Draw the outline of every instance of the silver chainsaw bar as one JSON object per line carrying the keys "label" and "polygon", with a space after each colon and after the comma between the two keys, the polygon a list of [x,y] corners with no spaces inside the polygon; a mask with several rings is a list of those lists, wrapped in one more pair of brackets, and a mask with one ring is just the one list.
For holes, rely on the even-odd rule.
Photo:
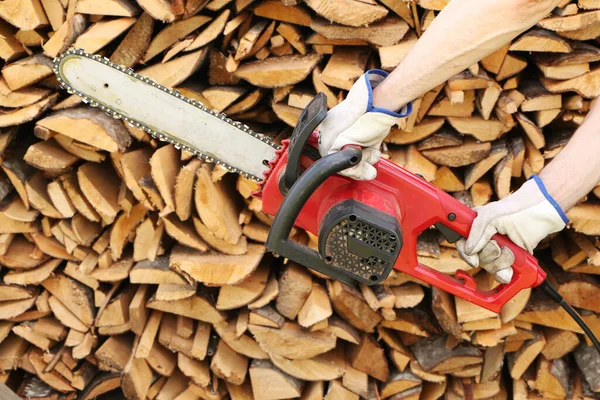
{"label": "silver chainsaw bar", "polygon": [[249,127],[205,106],[196,100],[185,97],[180,93],[110,61],[105,57],[90,54],[80,49],[69,49],[53,60],[53,69],[62,88],[66,89],[68,93],[80,96],[83,102],[93,107],[99,108],[112,117],[123,120],[133,127],[143,130],[158,140],[171,143],[178,149],[186,150],[206,161],[222,166],[231,172],[238,173],[247,178],[259,181],[263,181],[263,173],[270,169],[268,162],[276,158],[276,152],[279,148],[269,137],[252,131]]}

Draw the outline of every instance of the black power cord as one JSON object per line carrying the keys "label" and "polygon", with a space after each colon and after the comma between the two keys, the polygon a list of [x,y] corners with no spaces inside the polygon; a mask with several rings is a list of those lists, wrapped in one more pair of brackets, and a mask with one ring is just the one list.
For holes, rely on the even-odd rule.
{"label": "black power cord", "polygon": [[549,284],[547,280],[543,280],[545,281],[539,286],[549,297],[560,305],[575,321],[583,330],[588,337],[589,337],[599,354],[600,352],[600,343],[593,333],[581,318],[569,304],[565,302],[561,295]]}

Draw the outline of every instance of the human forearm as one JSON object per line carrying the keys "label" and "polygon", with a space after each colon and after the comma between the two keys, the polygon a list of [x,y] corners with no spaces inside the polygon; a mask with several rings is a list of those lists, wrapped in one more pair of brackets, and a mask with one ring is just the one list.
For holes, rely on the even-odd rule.
{"label": "human forearm", "polygon": [[597,153],[600,148],[600,102],[595,105],[567,144],[551,162],[535,177],[526,181],[515,192],[497,201],[491,202],[478,209],[467,239],[457,242],[457,248],[460,257],[472,266],[481,266],[487,270],[495,273],[498,281],[503,283],[510,282],[514,255],[502,250],[496,241],[490,239],[497,233],[505,235],[514,243],[533,254],[539,243],[550,234],[563,230],[568,222],[567,212],[600,181],[600,158]]}
{"label": "human forearm", "polygon": [[561,0],[452,0],[436,18],[396,69],[373,91],[373,106],[397,111],[406,104],[432,89],[504,45],[518,35],[534,25],[552,10]]}
{"label": "human forearm", "polygon": [[600,180],[600,158],[598,154],[600,150],[600,103],[596,103],[580,127],[576,131],[567,144],[555,158],[540,172],[539,176],[549,193],[565,212],[574,206],[578,201],[592,190]]}

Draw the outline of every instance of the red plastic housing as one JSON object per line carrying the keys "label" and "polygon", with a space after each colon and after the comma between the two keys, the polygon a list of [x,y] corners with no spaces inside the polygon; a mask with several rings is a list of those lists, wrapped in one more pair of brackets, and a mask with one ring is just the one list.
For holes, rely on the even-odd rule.
{"label": "red plastic housing", "polygon": [[[416,175],[389,161],[382,159],[375,165],[378,171],[377,178],[371,181],[358,181],[338,175],[328,178],[311,196],[296,219],[295,225],[317,236],[322,217],[334,204],[349,198],[353,198],[398,218],[402,231],[403,245],[394,268],[493,312],[499,313],[503,305],[524,289],[537,286],[544,281],[546,274],[539,266],[536,259],[525,250],[511,242],[507,237],[498,234],[493,237],[499,245],[509,247],[515,256],[513,280],[508,284],[502,284],[489,291],[483,291],[477,288],[474,278],[463,271],[457,271],[454,278],[418,262],[416,247],[417,237],[423,231],[437,222],[441,222],[462,236],[467,237],[473,220],[476,215],[474,211],[457,200]],[[263,200],[263,211],[273,216],[277,213],[283,199],[278,187],[279,178],[287,162],[287,142],[279,158],[272,163],[272,170],[267,174],[260,193],[255,193]],[[301,163],[305,169],[313,162],[304,156]],[[316,147],[316,137],[314,133],[307,143]],[[452,220],[449,216],[452,213],[456,217]]]}

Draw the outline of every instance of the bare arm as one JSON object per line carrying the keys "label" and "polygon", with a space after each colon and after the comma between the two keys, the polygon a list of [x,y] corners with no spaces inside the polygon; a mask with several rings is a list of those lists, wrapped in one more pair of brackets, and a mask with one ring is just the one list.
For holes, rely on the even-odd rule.
{"label": "bare arm", "polygon": [[600,158],[597,153],[600,148],[600,102],[596,103],[590,111],[583,122],[560,153],[540,172],[539,177],[544,183],[548,192],[556,201],[565,212],[574,206],[578,201],[592,190],[600,181]]}
{"label": "bare arm", "polygon": [[373,106],[392,110],[398,110],[411,101],[482,59],[537,23],[556,7],[560,0],[452,0],[440,13],[400,64],[373,92]]}
{"label": "bare arm", "polygon": [[[407,103],[422,95],[491,53],[534,25],[548,14],[561,0],[452,0],[437,17],[398,67],[380,84],[373,91],[373,106],[398,111]],[[600,182],[600,158],[597,153],[600,148],[600,101],[589,113],[584,122],[558,156],[549,163],[539,175],[551,196],[556,200],[565,212],[571,208]]]}

